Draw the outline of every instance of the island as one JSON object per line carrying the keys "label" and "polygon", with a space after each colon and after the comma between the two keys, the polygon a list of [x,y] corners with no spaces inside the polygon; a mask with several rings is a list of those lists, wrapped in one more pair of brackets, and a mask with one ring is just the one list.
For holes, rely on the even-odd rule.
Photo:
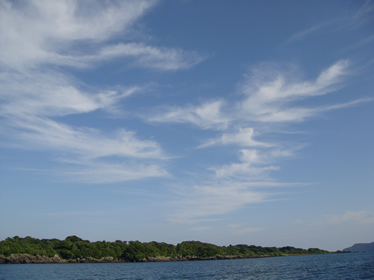
{"label": "island", "polygon": [[226,259],[252,258],[299,255],[322,254],[332,253],[327,251],[316,248],[302,249],[289,246],[279,248],[275,247],[265,247],[241,244],[237,245],[222,246],[196,241],[185,241],[176,245],[153,241],[152,242],[128,241],[117,240],[113,242],[102,241],[92,242],[84,240],[74,235],[66,237],[64,240],[54,239],[39,239],[28,236],[24,238],[17,236],[0,241],[0,264],[17,263],[89,263],[112,262],[141,262],[174,261],[209,260]]}

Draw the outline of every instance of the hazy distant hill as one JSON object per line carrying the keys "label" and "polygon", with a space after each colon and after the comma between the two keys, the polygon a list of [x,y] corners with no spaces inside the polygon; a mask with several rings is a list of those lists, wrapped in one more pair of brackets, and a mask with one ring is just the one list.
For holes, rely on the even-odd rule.
{"label": "hazy distant hill", "polygon": [[353,245],[353,246],[343,249],[343,251],[352,251],[350,252],[358,251],[362,251],[373,252],[374,250],[374,242],[370,243],[358,243]]}

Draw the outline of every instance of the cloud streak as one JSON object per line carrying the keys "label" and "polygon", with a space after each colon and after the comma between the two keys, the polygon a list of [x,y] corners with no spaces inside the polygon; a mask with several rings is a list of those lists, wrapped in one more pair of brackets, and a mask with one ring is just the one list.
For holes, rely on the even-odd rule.
{"label": "cloud streak", "polygon": [[253,139],[254,133],[254,128],[249,127],[247,128],[243,128],[239,127],[238,131],[234,133],[224,133],[221,137],[213,139],[210,139],[198,147],[200,148],[207,147],[213,145],[230,145],[230,144],[242,146],[254,147],[258,146],[263,147],[268,147],[273,145],[270,145],[272,144],[259,142]]}
{"label": "cloud streak", "polygon": [[339,88],[339,84],[347,73],[347,69],[349,62],[345,60],[340,60],[325,70],[313,81],[289,82],[284,74],[278,73],[268,69],[256,69],[252,75],[242,87],[242,92],[248,97],[238,106],[240,109],[240,115],[244,115],[247,120],[263,122],[277,123],[288,122],[299,122],[304,120],[309,117],[314,116],[318,111],[318,109],[292,106],[292,103],[311,97],[320,96],[335,91]]}
{"label": "cloud streak", "polygon": [[374,222],[374,217],[373,213],[370,213],[366,211],[347,211],[343,214],[335,215],[331,215],[326,218],[326,223],[331,224],[341,224],[345,223],[354,224],[373,224]]}
{"label": "cloud streak", "polygon": [[229,123],[230,119],[225,116],[221,111],[225,103],[221,100],[220,100],[203,103],[201,106],[190,106],[183,108],[163,108],[161,113],[157,113],[147,119],[151,122],[170,123],[191,123],[201,128],[206,129],[225,129]]}
{"label": "cloud streak", "polygon": [[320,33],[328,33],[340,31],[345,31],[350,29],[354,29],[358,27],[364,23],[366,17],[370,18],[372,16],[374,9],[374,4],[370,1],[366,1],[364,5],[361,6],[353,16],[347,16],[335,18],[316,24],[310,27],[300,31],[293,35],[286,41],[282,45],[282,46],[297,42],[309,36]]}
{"label": "cloud streak", "polygon": [[1,32],[4,42],[1,46],[1,52],[0,59],[1,63],[10,67],[20,69],[26,67],[34,67],[43,63],[57,63],[63,55],[63,53],[70,49],[74,43],[85,41],[90,41],[94,43],[103,42],[118,33],[129,29],[131,24],[136,20],[149,8],[153,5],[154,1],[122,1],[114,6],[104,2],[91,2],[89,6],[85,6],[82,2],[69,0],[52,3],[48,1],[38,0],[34,0],[23,4],[5,1],[2,2],[0,11],[1,15]]}
{"label": "cloud streak", "polygon": [[[187,187],[189,193],[194,194],[192,199],[187,198],[185,206],[186,210],[174,215],[176,220],[186,221],[199,219],[203,216],[216,215],[231,212],[249,203],[255,203],[267,201],[272,196],[257,189],[256,185],[274,183],[271,173],[280,170],[278,162],[295,156],[296,151],[302,148],[303,144],[274,141],[256,140],[269,138],[269,134],[280,133],[279,128],[302,122],[330,111],[349,107],[360,103],[372,101],[369,97],[338,104],[306,107],[300,105],[306,100],[323,96],[336,91],[342,87],[342,83],[350,73],[348,60],[339,60],[324,70],[314,79],[308,80],[295,78],[294,72],[278,71],[277,67],[261,66],[252,70],[250,75],[245,75],[245,80],[239,87],[239,94],[241,100],[231,103],[223,99],[205,102],[200,105],[172,108],[168,108],[165,113],[154,114],[147,119],[152,122],[184,123],[191,124],[198,128],[215,132],[222,131],[219,136],[204,141],[198,148],[205,148],[216,149],[221,146],[231,146],[237,153],[239,161],[207,167],[211,175],[210,179],[204,184]],[[244,187],[239,182],[243,184],[252,183]]]}
{"label": "cloud streak", "polygon": [[120,1],[116,3],[110,3],[97,1],[91,2],[88,9],[82,2],[68,0],[55,3],[39,0],[35,0],[21,6],[11,2],[2,2],[0,13],[1,22],[0,27],[3,42],[0,46],[0,61],[2,65],[15,69],[23,69],[39,67],[44,64],[51,65],[68,66],[82,68],[92,67],[96,64],[112,60],[119,57],[131,59],[133,66],[137,66],[156,69],[165,71],[189,68],[205,59],[196,53],[176,49],[158,48],[135,42],[101,46],[116,34],[125,34],[131,31],[131,24],[135,21],[154,5],[155,1]]}
{"label": "cloud streak", "polygon": [[[200,105],[165,109],[166,113],[157,113],[147,119],[152,122],[190,123],[204,129],[219,129],[223,130],[231,128],[230,124],[236,125],[241,122],[245,124],[249,122],[277,123],[300,122],[316,115],[321,112],[321,108],[307,108],[294,105],[298,102],[308,98],[320,96],[333,92],[339,89],[343,80],[348,74],[349,61],[345,60],[339,60],[328,68],[322,71],[314,81],[293,81],[287,78],[292,73],[282,73],[268,67],[262,67],[253,69],[251,75],[246,76],[245,82],[242,85],[239,92],[244,98],[238,102],[231,104],[224,100],[206,102]],[[235,135],[223,135],[220,140],[214,140],[203,145],[210,145],[216,143],[232,143],[234,142],[243,144],[251,138],[246,136],[246,140],[241,139],[241,133],[253,134],[252,128],[245,128]]]}
{"label": "cloud streak", "polygon": [[[67,118],[102,111],[110,114],[130,96],[143,90],[141,86],[126,86],[119,90],[88,88],[83,82],[65,74],[66,69],[84,71],[115,60],[127,67],[147,68],[156,71],[174,71],[191,68],[203,61],[205,57],[196,52],[173,48],[151,46],[145,41],[132,41],[133,24],[155,5],[156,1],[134,0],[112,2],[92,1],[89,6],[80,1],[66,0],[55,2],[44,0],[31,0],[26,3],[6,1],[0,2],[0,119],[0,133],[4,145],[15,148],[58,152],[58,160],[68,166],[63,175],[73,181],[103,184],[148,178],[171,177],[164,164],[168,157],[160,144],[124,127],[108,128],[109,132],[90,126],[77,125],[74,121],[68,122]],[[234,160],[205,166],[204,175],[199,174],[200,181],[185,187],[183,191],[178,193],[181,201],[177,211],[170,216],[172,220],[189,221],[232,212],[250,203],[258,203],[267,201],[276,195],[263,189],[284,185],[272,179],[271,173],[280,170],[279,161],[293,157],[302,145],[277,141],[268,135],[277,133],[281,128],[308,120],[329,111],[340,109],[372,100],[363,98],[344,103],[328,105],[305,105],[305,101],[320,98],[341,88],[346,78],[350,73],[348,60],[338,60],[312,79],[297,79],[298,75],[278,69],[277,65],[260,65],[243,78],[237,89],[237,101],[231,102],[223,98],[205,100],[200,104],[192,104],[176,107],[166,106],[156,109],[142,119],[152,123],[164,123],[187,124],[208,132],[210,136],[202,140],[198,151],[229,147]],[[291,41],[298,40],[310,34],[324,29],[336,23],[332,21],[314,26],[291,37]],[[348,214],[344,216],[331,218],[334,223],[362,216],[362,214]],[[237,233],[242,234],[260,230],[259,228],[247,228]]]}
{"label": "cloud streak", "polygon": [[117,34],[126,38],[126,34],[132,32],[132,24],[154,5],[156,1],[131,1],[107,2],[93,1],[87,6],[81,2],[69,0],[53,3],[41,0],[36,0],[25,3],[2,1],[0,5],[0,81],[2,85],[0,92],[0,116],[2,120],[1,128],[4,145],[16,148],[57,151],[63,153],[63,162],[76,165],[75,171],[65,173],[79,181],[102,183],[139,179],[149,177],[164,177],[169,175],[160,162],[166,157],[159,144],[154,141],[139,138],[134,131],[121,128],[109,133],[104,133],[96,128],[71,125],[63,122],[61,117],[90,113],[100,110],[114,112],[114,107],[135,92],[142,91],[141,87],[131,86],[118,90],[87,90],[82,83],[62,73],[56,66],[66,66],[78,68],[86,68],[118,58],[129,58],[123,62],[129,65],[156,69],[164,71],[190,68],[204,59],[196,53],[181,50],[148,46],[144,42],[107,43]]}
{"label": "cloud streak", "polygon": [[182,196],[183,200],[178,202],[179,209],[169,217],[171,221],[183,222],[195,222],[200,221],[206,217],[213,217],[217,215],[229,213],[249,203],[258,203],[266,201],[272,194],[255,190],[252,184],[241,184],[228,181],[219,183],[210,182],[212,184],[202,185],[196,185],[192,188],[188,188],[184,191],[178,194]]}
{"label": "cloud streak", "polygon": [[[137,137],[136,133],[122,128],[112,133],[104,133],[97,129],[86,127],[75,127],[57,120],[61,117],[69,115],[84,114],[100,110],[108,110],[119,101],[140,90],[138,87],[129,88],[121,92],[111,91],[95,93],[85,92],[74,86],[73,83],[60,75],[36,75],[13,74],[12,79],[8,80],[9,75],[0,75],[3,87],[2,92],[2,99],[7,101],[0,104],[0,115],[3,119],[1,126],[3,139],[8,139],[8,146],[16,148],[57,151],[64,153],[65,162],[75,161],[75,167],[84,168],[80,172],[66,173],[77,178],[81,175],[80,181],[92,182],[92,178],[97,182],[119,181],[149,177],[168,176],[168,172],[156,164],[148,164],[144,160],[160,160],[165,157],[164,153],[158,143],[148,140],[142,140]],[[103,159],[114,156],[116,162],[131,159],[143,160],[144,162],[131,165],[121,163],[109,164]]]}
{"label": "cloud streak", "polygon": [[170,177],[170,175],[167,170],[158,164],[147,163],[146,161],[142,161],[142,163],[132,162],[127,161],[126,163],[107,163],[90,161],[85,163],[79,162],[83,167],[78,170],[80,171],[66,171],[64,175],[68,175],[69,180],[92,184],[101,184],[114,183],[147,178]]}

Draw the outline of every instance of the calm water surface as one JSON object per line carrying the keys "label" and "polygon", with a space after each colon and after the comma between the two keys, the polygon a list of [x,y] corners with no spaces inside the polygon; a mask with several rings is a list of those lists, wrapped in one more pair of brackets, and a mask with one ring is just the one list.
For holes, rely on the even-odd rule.
{"label": "calm water surface", "polygon": [[96,279],[114,279],[118,280],[125,279],[374,279],[374,253],[352,253],[350,254],[340,254],[282,257],[255,259],[222,260],[208,261],[173,262],[151,263],[118,263],[96,264],[14,264],[0,265],[0,280],[15,279],[19,280],[30,279],[52,280],[57,279],[79,279],[83,280]]}

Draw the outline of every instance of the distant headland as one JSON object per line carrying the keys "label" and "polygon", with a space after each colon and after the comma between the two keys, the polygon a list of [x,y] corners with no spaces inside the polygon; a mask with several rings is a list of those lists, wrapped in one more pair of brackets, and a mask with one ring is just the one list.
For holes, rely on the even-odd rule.
{"label": "distant headland", "polygon": [[370,243],[357,243],[350,247],[343,249],[344,252],[364,252],[362,251],[370,252],[374,252],[374,242]]}
{"label": "distant headland", "polygon": [[252,258],[297,255],[322,254],[326,254],[330,252],[316,248],[302,249],[289,246],[279,248],[275,247],[263,247],[259,246],[242,244],[238,245],[222,246],[196,241],[185,241],[176,245],[156,242],[123,241],[117,240],[113,242],[100,241],[92,242],[80,238],[76,236],[67,236],[65,240],[53,239],[40,239],[29,237],[23,238],[16,236],[12,238],[7,238],[0,242],[0,263],[4,264],[9,263],[85,263],[108,262],[145,262],[168,261],[208,260],[225,259]]}

